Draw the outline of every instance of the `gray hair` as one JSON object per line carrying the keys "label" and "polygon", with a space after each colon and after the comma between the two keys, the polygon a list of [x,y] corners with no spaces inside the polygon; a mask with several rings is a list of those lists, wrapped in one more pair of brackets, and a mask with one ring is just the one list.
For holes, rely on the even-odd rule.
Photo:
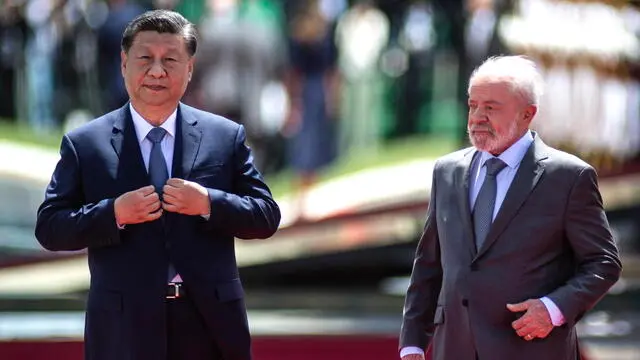
{"label": "gray hair", "polygon": [[523,56],[495,56],[489,58],[473,71],[469,83],[468,91],[476,79],[485,78],[504,81],[510,85],[513,92],[522,96],[524,100],[530,104],[538,106],[543,92],[544,82],[541,75],[538,70],[535,62]]}

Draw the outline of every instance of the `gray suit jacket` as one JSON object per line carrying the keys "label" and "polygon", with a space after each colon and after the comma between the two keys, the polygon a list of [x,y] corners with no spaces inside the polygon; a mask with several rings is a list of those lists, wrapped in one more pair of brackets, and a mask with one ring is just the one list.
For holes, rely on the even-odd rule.
{"label": "gray suit jacket", "polygon": [[[414,346],[424,348],[432,341],[434,360],[475,360],[477,355],[480,360],[537,360],[541,359],[573,360],[578,358],[575,323],[602,298],[619,277],[622,265],[605,215],[594,169],[580,159],[545,145],[535,134],[535,139],[525,155],[482,247],[476,251],[469,202],[469,172],[477,150],[464,149],[439,159],[434,169],[430,203],[425,227],[417,248],[410,284],[406,298],[399,347]],[[547,338],[528,342],[518,337],[510,325],[519,315],[509,312],[505,304],[518,302],[547,296],[558,306],[567,321],[565,325],[554,328]]]}

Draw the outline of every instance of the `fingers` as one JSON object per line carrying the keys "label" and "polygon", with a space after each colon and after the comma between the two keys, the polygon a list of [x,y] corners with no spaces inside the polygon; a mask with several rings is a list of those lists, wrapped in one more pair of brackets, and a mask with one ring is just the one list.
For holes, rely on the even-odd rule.
{"label": "fingers", "polygon": [[550,332],[546,332],[538,330],[533,330],[533,331],[526,333],[518,333],[518,337],[519,335],[523,340],[527,341],[531,341],[535,339],[542,339],[546,338],[549,333]]}
{"label": "fingers", "polygon": [[149,185],[134,191],[136,192],[143,196],[147,196],[153,193],[155,193],[155,188],[153,185]]}
{"label": "fingers", "polygon": [[162,204],[159,200],[160,199],[156,199],[156,201],[151,202],[146,205],[144,209],[144,213],[147,214],[155,212],[160,209]]}
{"label": "fingers", "polygon": [[517,331],[527,325],[527,318],[524,316],[519,319],[513,322],[512,323],[512,328]]}
{"label": "fingers", "polygon": [[517,330],[516,332],[518,335],[519,336],[524,338],[525,337],[528,335],[530,335],[534,336],[538,331],[538,330],[535,326],[527,325]]}
{"label": "fingers", "polygon": [[161,217],[163,212],[161,205],[160,198],[158,194],[155,190],[154,186],[150,185],[140,189],[140,194],[144,194],[142,198],[138,200],[137,204],[138,210],[138,222],[146,222],[153,221]]}
{"label": "fingers", "polygon": [[420,354],[409,354],[411,355],[406,355],[400,360],[424,360],[424,356]]}
{"label": "fingers", "polygon": [[178,187],[168,184],[163,187],[163,196],[165,196],[170,195],[175,197],[176,196],[181,192],[181,187]]}
{"label": "fingers", "polygon": [[163,188],[163,192],[162,207],[165,211],[180,213],[184,207],[183,202],[184,180],[174,178],[169,180]]}
{"label": "fingers", "polygon": [[182,187],[185,185],[186,181],[186,180],[178,178],[170,178],[167,182],[166,184],[171,186],[174,187]]}
{"label": "fingers", "polygon": [[511,311],[512,312],[519,312],[526,311],[530,306],[530,302],[528,299],[527,301],[515,304],[507,304],[507,309]]}
{"label": "fingers", "polygon": [[519,319],[513,322],[512,323],[512,328],[516,331],[517,335],[527,341],[533,340],[537,338],[546,338],[553,328],[552,324],[548,324],[535,306],[530,306],[524,315]]}
{"label": "fingers", "polygon": [[174,205],[178,205],[180,202],[181,197],[170,193],[164,193],[163,196],[163,202]]}
{"label": "fingers", "polygon": [[154,191],[146,195],[142,198],[140,202],[145,205],[146,205],[159,201],[159,194],[156,192]]}
{"label": "fingers", "polygon": [[153,212],[147,214],[144,221],[146,222],[151,221],[157,220],[158,219],[162,216],[163,212],[163,209],[161,208],[160,207],[157,211]]}
{"label": "fingers", "polygon": [[133,218],[132,224],[148,222],[154,221],[160,218],[163,214],[163,210],[160,206],[156,206],[156,209],[149,208],[139,212]]}
{"label": "fingers", "polygon": [[179,213],[181,209],[182,208],[178,206],[164,202],[162,204],[162,208],[166,211]]}

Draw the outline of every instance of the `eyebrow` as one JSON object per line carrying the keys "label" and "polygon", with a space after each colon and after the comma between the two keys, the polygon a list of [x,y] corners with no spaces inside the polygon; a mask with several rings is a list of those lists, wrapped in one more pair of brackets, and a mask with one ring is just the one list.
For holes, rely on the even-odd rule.
{"label": "eyebrow", "polygon": [[[140,44],[139,47],[143,50],[148,50],[154,47],[154,45]],[[179,52],[179,47],[175,46],[177,47],[170,47],[167,49],[167,53]]]}
{"label": "eyebrow", "polygon": [[492,105],[502,105],[504,104],[498,101],[493,100],[483,101],[485,102],[473,100],[469,100],[468,104],[469,103],[476,103],[481,102],[485,104]]}

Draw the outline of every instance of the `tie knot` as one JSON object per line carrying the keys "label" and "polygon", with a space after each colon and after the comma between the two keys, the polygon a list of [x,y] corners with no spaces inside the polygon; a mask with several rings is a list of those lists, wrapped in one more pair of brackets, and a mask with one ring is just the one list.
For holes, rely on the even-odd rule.
{"label": "tie knot", "polygon": [[485,162],[487,176],[495,176],[502,170],[506,167],[506,163],[504,163],[501,159],[497,158],[491,158]]}
{"label": "tie knot", "polygon": [[166,133],[165,129],[161,127],[155,127],[151,130],[150,130],[146,137],[151,141],[154,143],[158,143],[161,142]]}

